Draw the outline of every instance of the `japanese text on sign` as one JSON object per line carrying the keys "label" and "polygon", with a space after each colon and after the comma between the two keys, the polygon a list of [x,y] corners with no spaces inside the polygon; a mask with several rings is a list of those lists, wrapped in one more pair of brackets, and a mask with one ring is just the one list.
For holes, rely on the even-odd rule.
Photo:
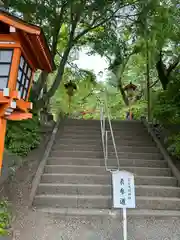
{"label": "japanese text on sign", "polygon": [[114,208],[135,208],[135,191],[134,180],[134,176],[132,173],[125,171],[116,171],[112,173],[113,191],[113,202]]}

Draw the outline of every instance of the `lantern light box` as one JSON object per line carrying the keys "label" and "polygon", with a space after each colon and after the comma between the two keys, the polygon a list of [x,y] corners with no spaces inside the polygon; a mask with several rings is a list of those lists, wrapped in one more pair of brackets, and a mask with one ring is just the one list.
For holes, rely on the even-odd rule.
{"label": "lantern light box", "polygon": [[130,82],[129,84],[124,87],[124,89],[127,93],[129,95],[133,95],[135,90],[136,90],[137,86],[133,84]]}
{"label": "lantern light box", "polygon": [[4,144],[7,120],[20,120],[32,118],[32,114],[28,111],[32,109],[32,103],[28,101],[30,91],[32,84],[34,73],[38,69],[48,72],[51,72],[56,68],[52,58],[50,50],[48,46],[43,32],[41,28],[37,26],[29,24],[18,18],[0,9],[0,170],[2,167],[2,163],[4,148]]}

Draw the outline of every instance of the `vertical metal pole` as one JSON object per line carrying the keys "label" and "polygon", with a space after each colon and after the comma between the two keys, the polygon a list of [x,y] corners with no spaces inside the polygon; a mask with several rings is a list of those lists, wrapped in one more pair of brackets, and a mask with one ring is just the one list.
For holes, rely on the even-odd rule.
{"label": "vertical metal pole", "polygon": [[127,240],[127,213],[126,208],[123,208],[123,239],[126,240]]}
{"label": "vertical metal pole", "polygon": [[108,152],[108,131],[106,129],[106,133],[105,131],[106,135],[105,136],[106,141],[105,145],[106,147],[105,152],[106,150],[106,166],[107,166]]}

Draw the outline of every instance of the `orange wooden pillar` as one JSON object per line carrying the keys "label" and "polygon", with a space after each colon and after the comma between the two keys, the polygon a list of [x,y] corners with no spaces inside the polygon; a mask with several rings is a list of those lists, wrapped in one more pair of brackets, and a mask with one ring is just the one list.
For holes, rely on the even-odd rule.
{"label": "orange wooden pillar", "polygon": [[6,124],[7,120],[1,117],[0,118],[0,171],[2,168],[2,163],[4,151],[5,138],[6,128]]}

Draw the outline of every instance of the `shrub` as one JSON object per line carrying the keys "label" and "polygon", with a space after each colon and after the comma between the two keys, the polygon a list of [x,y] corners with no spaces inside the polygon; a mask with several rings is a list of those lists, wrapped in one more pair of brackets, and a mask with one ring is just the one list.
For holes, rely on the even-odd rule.
{"label": "shrub", "polygon": [[180,158],[180,134],[176,134],[172,135],[172,136],[168,138],[168,143],[169,147],[168,145],[168,150],[172,155],[177,157]]}
{"label": "shrub", "polygon": [[35,116],[31,119],[20,121],[9,121],[7,127],[6,139],[5,144],[7,149],[12,152],[20,156],[25,156],[32,150],[38,146],[40,142],[40,130],[39,132],[40,126],[39,121],[37,116]]}
{"label": "shrub", "polygon": [[165,128],[169,130],[170,136],[167,143],[168,145],[168,150],[171,154],[176,156],[176,157],[180,158],[180,135],[178,130],[177,129],[174,133],[173,130],[175,125],[179,126],[180,122],[180,77],[178,73],[177,73],[173,75],[171,80],[169,84],[168,85],[167,90],[163,91],[161,91],[158,95],[157,101],[155,103],[153,109],[153,117],[159,121]]}
{"label": "shrub", "polygon": [[168,86],[167,90],[160,92],[154,105],[153,110],[153,116],[163,124],[165,125],[168,124],[175,124],[180,123],[180,79],[178,76],[174,76],[174,77],[168,85]]}
{"label": "shrub", "polygon": [[11,216],[12,216],[9,210],[9,204],[7,200],[4,200],[0,202],[0,236],[7,236],[8,234],[8,230],[10,227]]}

